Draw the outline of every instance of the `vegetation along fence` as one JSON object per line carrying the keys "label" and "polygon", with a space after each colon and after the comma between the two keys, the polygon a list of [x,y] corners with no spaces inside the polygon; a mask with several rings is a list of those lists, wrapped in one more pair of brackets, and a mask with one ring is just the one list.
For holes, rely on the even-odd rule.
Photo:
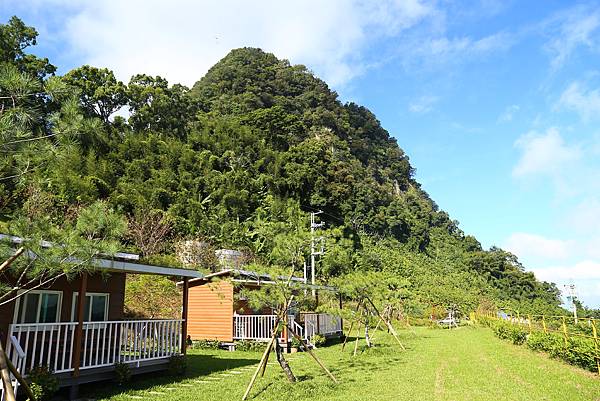
{"label": "vegetation along fence", "polygon": [[487,314],[474,314],[472,318],[486,326],[491,327],[497,336],[510,341],[518,345],[525,345],[534,350],[548,353],[552,357],[564,360],[569,363],[600,374],[600,320],[589,318],[577,318],[566,316],[527,315],[499,313],[489,313]]}

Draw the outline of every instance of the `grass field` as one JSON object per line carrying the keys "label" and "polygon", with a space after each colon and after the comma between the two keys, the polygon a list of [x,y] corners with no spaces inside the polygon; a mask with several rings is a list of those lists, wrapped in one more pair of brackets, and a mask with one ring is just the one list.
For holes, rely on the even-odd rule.
{"label": "grass field", "polygon": [[[287,383],[279,366],[271,362],[264,378],[258,380],[249,399],[268,400],[363,401],[367,400],[474,401],[480,400],[493,401],[545,400],[552,401],[600,401],[600,378],[590,373],[495,338],[490,330],[466,327],[455,330],[416,329],[416,336],[406,332],[401,334],[407,350],[401,351],[390,336],[379,334],[377,347],[363,352],[356,357],[351,357],[352,345],[342,353],[340,344],[320,348],[317,353],[341,383],[335,386],[323,374],[306,353],[289,354],[290,365],[301,381],[295,384]],[[188,377],[175,379],[160,375],[139,377],[124,387],[113,385],[93,386],[82,389],[89,398],[117,400],[145,399],[150,400],[240,400],[260,357],[257,352],[190,351]]]}

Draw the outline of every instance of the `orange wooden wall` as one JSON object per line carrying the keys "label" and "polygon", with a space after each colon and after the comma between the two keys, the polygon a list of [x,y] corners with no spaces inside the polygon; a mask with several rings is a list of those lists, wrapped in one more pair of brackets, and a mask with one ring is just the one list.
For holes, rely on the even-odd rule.
{"label": "orange wooden wall", "polygon": [[233,341],[233,287],[231,283],[224,281],[190,287],[189,291],[188,312],[188,333],[194,341],[204,339],[225,341],[229,342]]}

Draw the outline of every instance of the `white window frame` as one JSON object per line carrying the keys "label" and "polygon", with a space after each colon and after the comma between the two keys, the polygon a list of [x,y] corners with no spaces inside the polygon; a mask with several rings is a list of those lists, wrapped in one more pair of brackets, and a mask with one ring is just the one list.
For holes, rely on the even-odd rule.
{"label": "white window frame", "polygon": [[[103,321],[108,321],[109,310],[110,304],[110,293],[86,292],[86,297],[89,296],[91,297],[96,296],[102,296],[106,298],[105,305],[105,309]],[[76,322],[76,311],[77,305],[75,301],[79,294],[78,292],[73,292],[72,300],[71,317],[71,322]],[[92,302],[90,302],[90,308],[88,312],[88,316],[84,316],[84,322],[89,322],[96,323],[91,321],[92,306]]]}
{"label": "white window frame", "polygon": [[[13,316],[13,324],[46,324],[59,323],[61,322],[61,318],[63,295],[63,291],[55,290],[21,290],[17,293],[21,295],[16,299],[15,306]],[[58,295],[57,311],[56,322],[46,323],[39,323],[41,308],[41,302],[43,294],[49,294]],[[19,311],[21,303],[29,294],[37,294],[41,297],[39,297],[36,315],[36,322],[28,323],[21,323],[19,322],[23,316],[19,316]],[[25,313],[25,309],[22,310],[22,315]]]}

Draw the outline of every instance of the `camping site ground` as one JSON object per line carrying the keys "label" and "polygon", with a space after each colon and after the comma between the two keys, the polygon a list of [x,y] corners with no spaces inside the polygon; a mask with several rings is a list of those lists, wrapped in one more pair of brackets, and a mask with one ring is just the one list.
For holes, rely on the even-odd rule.
{"label": "camping site ground", "polygon": [[[270,361],[264,378],[259,378],[248,399],[271,401],[277,400],[348,401],[380,400],[465,401],[533,401],[537,400],[560,401],[600,401],[600,379],[597,375],[569,365],[523,347],[514,346],[495,337],[489,328],[463,327],[454,330],[416,328],[414,333],[404,330],[400,334],[407,351],[401,350],[391,336],[380,332],[375,335],[375,347],[367,350],[362,339],[360,343],[357,357],[352,356],[354,345],[351,341],[341,353],[341,344],[329,344],[316,350],[319,356],[341,383],[334,385],[306,353],[287,354],[291,366],[300,382],[290,384],[275,361]],[[185,377],[152,376],[138,377],[124,385],[93,385],[84,389],[85,396],[95,399],[126,400],[140,399],[153,400],[240,400],[261,356],[259,352],[232,352],[213,350],[189,350],[188,367]]]}

